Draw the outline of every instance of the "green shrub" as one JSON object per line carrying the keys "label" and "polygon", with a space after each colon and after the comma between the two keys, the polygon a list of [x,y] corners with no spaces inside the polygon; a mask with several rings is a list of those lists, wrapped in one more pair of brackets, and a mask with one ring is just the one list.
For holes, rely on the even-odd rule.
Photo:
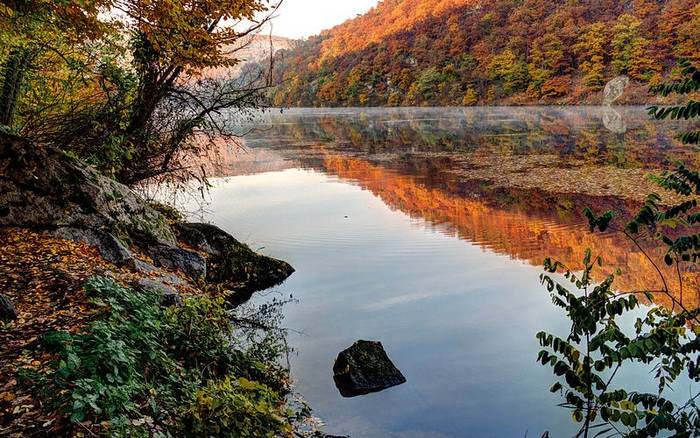
{"label": "green shrub", "polygon": [[285,418],[280,415],[278,395],[266,386],[244,378],[234,379],[227,377],[221,380],[209,381],[206,386],[197,392],[184,419],[188,431],[200,436],[228,436],[231,431],[237,431],[237,437],[273,437],[285,432],[292,432]]}
{"label": "green shrub", "polygon": [[[158,293],[125,288],[108,278],[95,278],[86,283],[86,290],[92,301],[104,309],[100,317],[82,334],[58,332],[44,336],[42,344],[47,351],[56,355],[50,374],[42,383],[51,382],[44,392],[49,406],[62,413],[69,422],[90,422],[106,436],[148,436],[157,433],[164,436],[263,436],[287,430],[289,426],[284,414],[284,376],[265,372],[278,369],[278,365],[260,362],[248,349],[234,348],[233,325],[223,297],[198,296],[187,299],[182,307],[162,308]],[[270,386],[251,380],[255,376],[262,376],[269,380]]]}

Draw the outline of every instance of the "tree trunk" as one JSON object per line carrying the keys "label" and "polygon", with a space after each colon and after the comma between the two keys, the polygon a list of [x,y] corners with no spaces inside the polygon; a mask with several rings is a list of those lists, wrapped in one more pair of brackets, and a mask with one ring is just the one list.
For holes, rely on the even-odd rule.
{"label": "tree trunk", "polygon": [[0,125],[4,125],[12,127],[19,99],[21,87],[27,70],[28,70],[31,53],[29,49],[23,48],[21,49],[13,49],[10,54],[3,67],[2,87],[0,91]]}

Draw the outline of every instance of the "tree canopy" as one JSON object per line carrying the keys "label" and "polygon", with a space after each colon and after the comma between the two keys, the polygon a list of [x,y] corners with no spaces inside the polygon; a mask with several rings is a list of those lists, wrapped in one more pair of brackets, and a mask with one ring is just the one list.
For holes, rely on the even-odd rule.
{"label": "tree canopy", "polygon": [[298,44],[294,49],[280,52],[276,60],[274,100],[279,106],[446,105],[505,103],[600,103],[599,93],[606,81],[621,73],[633,79],[631,100],[641,104],[652,96],[646,92],[648,86],[676,73],[674,59],[682,57],[694,61],[700,23],[700,6],[694,0],[600,0],[562,1],[546,0],[499,0],[484,2],[469,0],[447,0],[436,2],[421,0],[386,0],[366,14]]}

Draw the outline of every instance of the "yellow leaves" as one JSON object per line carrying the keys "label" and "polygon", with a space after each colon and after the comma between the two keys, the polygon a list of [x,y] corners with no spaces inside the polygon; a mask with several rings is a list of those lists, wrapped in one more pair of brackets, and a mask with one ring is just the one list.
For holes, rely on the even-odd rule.
{"label": "yellow leaves", "polygon": [[13,17],[14,15],[14,10],[7,6],[3,4],[0,4],[0,16],[8,17]]}
{"label": "yellow leaves", "polygon": [[632,411],[632,412],[636,411],[636,404],[632,402],[627,400],[619,401],[619,405],[620,409],[627,411]]}

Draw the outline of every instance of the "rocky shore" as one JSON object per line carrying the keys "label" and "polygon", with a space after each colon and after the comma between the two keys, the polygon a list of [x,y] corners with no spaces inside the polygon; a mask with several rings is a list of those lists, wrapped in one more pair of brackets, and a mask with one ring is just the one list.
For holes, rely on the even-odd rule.
{"label": "rocky shore", "polygon": [[0,226],[25,228],[38,231],[46,231],[59,238],[84,243],[96,249],[105,261],[117,267],[145,275],[139,285],[156,287],[173,295],[176,288],[191,289],[201,283],[226,288],[237,302],[243,301],[253,293],[279,284],[293,273],[294,269],[285,262],[259,255],[227,233],[214,225],[182,222],[172,210],[145,201],[129,188],[72,159],[57,149],[32,145],[22,138],[4,134],[0,138]]}
{"label": "rocky shore", "polygon": [[[141,291],[148,297],[156,296],[162,308],[181,307],[192,297],[225,297],[228,307],[233,308],[248,300],[253,293],[281,283],[295,271],[285,262],[258,254],[215,225],[185,222],[168,207],[147,202],[129,188],[102,175],[90,167],[51,147],[31,144],[25,139],[0,132],[0,298],[0,436],[48,435],[66,432],[65,425],[76,421],[64,417],[66,407],[52,409],[36,383],[28,384],[17,371],[49,369],[58,361],[55,353],[45,349],[46,337],[56,333],[81,334],[106,314],[93,294],[85,293],[85,285],[98,276],[107,288],[124,288],[124,294]],[[90,424],[98,430],[116,426]],[[218,336],[225,340],[226,334],[222,331]],[[248,372],[239,370],[236,377]],[[104,411],[96,408],[93,414]]]}

